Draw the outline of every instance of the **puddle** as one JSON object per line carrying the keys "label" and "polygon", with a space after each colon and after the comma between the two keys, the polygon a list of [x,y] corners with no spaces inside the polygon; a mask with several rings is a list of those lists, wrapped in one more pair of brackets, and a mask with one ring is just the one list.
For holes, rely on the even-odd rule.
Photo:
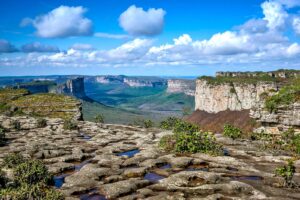
{"label": "puddle", "polygon": [[230,154],[228,150],[227,149],[223,149],[223,155],[226,156],[230,156]]}
{"label": "puddle", "polygon": [[91,160],[91,159],[87,160],[86,160],[74,166],[74,170],[69,170],[64,172],[64,173],[53,177],[54,185],[57,188],[61,188],[64,183],[65,177],[66,177],[80,170],[84,165],[88,164]]}
{"label": "puddle", "polygon": [[115,154],[118,156],[126,156],[130,158],[134,156],[136,154],[140,152],[140,150],[139,149],[135,149],[133,150],[127,151]]}
{"label": "puddle", "polygon": [[80,137],[84,139],[85,140],[90,140],[91,138],[91,136],[87,135],[86,134],[81,132],[80,135]]}
{"label": "puddle", "polygon": [[147,173],[144,177],[144,179],[145,179],[149,181],[155,183],[160,181],[158,180],[161,180],[165,178],[164,176],[161,176],[155,173],[151,172]]}
{"label": "puddle", "polygon": [[204,166],[204,168],[200,168],[188,167],[188,168],[184,170],[186,171],[203,171],[208,172],[209,170],[209,168],[205,168]]}
{"label": "puddle", "polygon": [[263,180],[263,177],[257,176],[227,176],[233,180],[242,180],[255,181],[259,181]]}
{"label": "puddle", "polygon": [[94,189],[85,194],[83,194],[79,196],[80,200],[107,200],[105,196],[98,194],[98,190],[96,189]]}
{"label": "puddle", "polygon": [[170,169],[171,167],[171,165],[170,164],[166,164],[158,168],[161,169]]}

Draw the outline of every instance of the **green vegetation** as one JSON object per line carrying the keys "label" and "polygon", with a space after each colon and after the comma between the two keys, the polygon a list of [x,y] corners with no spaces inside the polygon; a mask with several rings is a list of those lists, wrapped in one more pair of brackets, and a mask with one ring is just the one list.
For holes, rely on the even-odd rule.
{"label": "green vegetation", "polygon": [[167,119],[162,121],[160,124],[160,128],[168,130],[171,130],[175,127],[176,123],[180,121],[180,119],[175,117],[168,117]]}
{"label": "green vegetation", "polygon": [[294,175],[296,171],[296,169],[294,165],[294,162],[291,160],[289,160],[287,165],[284,165],[286,166],[276,168],[275,172],[276,174],[277,175],[283,177],[285,181],[285,186],[288,187],[293,187],[294,185],[293,181],[292,180]]}
{"label": "green vegetation", "polygon": [[150,128],[154,126],[154,122],[152,120],[148,119],[136,119],[133,124],[137,126],[140,126],[146,128]]}
{"label": "green vegetation", "polygon": [[0,182],[2,186],[0,190],[0,196],[6,199],[14,199],[18,200],[33,199],[58,200],[63,200],[64,198],[60,192],[56,191],[50,187],[52,183],[52,174],[49,173],[45,165],[41,161],[29,159],[25,159],[24,157],[19,154],[14,154],[4,157],[4,167],[12,169],[14,174],[14,178],[10,184],[7,184],[6,178],[4,174],[0,175]]}
{"label": "green vegetation", "polygon": [[199,152],[217,155],[221,153],[221,147],[216,141],[215,137],[210,133],[201,131],[199,127],[195,125],[181,120],[176,118],[169,118],[161,123],[161,127],[168,129],[172,129],[174,134],[175,135],[168,135],[161,138],[159,145],[162,148],[167,151],[174,151],[178,153],[195,153]]}
{"label": "green vegetation", "polygon": [[104,116],[101,114],[100,114],[96,115],[96,117],[94,119],[95,122],[98,123],[104,123]]}
{"label": "green vegetation", "polygon": [[10,154],[5,156],[3,160],[4,160],[3,162],[3,166],[7,167],[8,168],[13,168],[25,162],[26,160],[22,155],[18,153],[13,153],[15,154]]}
{"label": "green vegetation", "polygon": [[300,135],[295,133],[294,129],[290,129],[286,131],[281,133],[281,135],[273,135],[262,132],[260,133],[254,133],[251,135],[251,139],[255,140],[259,140],[263,142],[262,148],[266,150],[267,149],[273,151],[274,153],[282,151],[289,152],[296,155],[300,155]]}
{"label": "green vegetation", "polygon": [[77,130],[78,128],[78,126],[76,122],[72,120],[65,120],[64,123],[63,128],[66,130]]}
{"label": "green vegetation", "polygon": [[292,104],[292,103],[300,101],[300,78],[299,78],[295,80],[289,85],[285,86],[280,89],[278,93],[270,97],[267,97],[265,102],[265,106],[268,111],[271,112],[276,112],[280,106],[287,106]]}
{"label": "green vegetation", "polygon": [[41,81],[37,80],[35,81],[34,81],[23,83],[18,84],[19,87],[28,86],[45,86],[43,85],[48,86],[53,86],[57,84],[53,81],[47,81],[49,80]]}
{"label": "green vegetation", "polygon": [[0,146],[4,145],[6,141],[5,137],[6,137],[5,133],[5,129],[1,126],[0,127]]}
{"label": "green vegetation", "polygon": [[38,118],[37,121],[37,127],[39,128],[43,128],[47,126],[47,120],[43,118]]}
{"label": "green vegetation", "polygon": [[242,132],[239,128],[235,127],[234,126],[229,124],[225,124],[224,126],[223,135],[230,138],[234,140],[240,138],[242,136]]}
{"label": "green vegetation", "polygon": [[[262,73],[261,75],[253,77],[242,76],[230,77],[216,76],[218,77],[204,76],[197,78],[201,80],[206,80],[208,84],[214,85],[218,85],[230,83],[231,84],[235,83],[242,84],[256,84],[259,82],[275,82],[279,81],[279,79],[272,77],[266,74]],[[233,90],[232,92],[234,92]]]}

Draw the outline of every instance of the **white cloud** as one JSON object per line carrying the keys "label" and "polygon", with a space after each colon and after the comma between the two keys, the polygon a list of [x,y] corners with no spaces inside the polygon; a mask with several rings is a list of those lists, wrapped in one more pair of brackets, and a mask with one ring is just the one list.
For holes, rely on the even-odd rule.
{"label": "white cloud", "polygon": [[93,46],[90,44],[76,43],[77,44],[73,44],[71,48],[71,49],[80,50],[94,50]]}
{"label": "white cloud", "polygon": [[60,51],[58,47],[49,45],[45,45],[38,42],[34,42],[32,43],[23,45],[21,48],[22,51],[26,53],[33,52],[58,52]]}
{"label": "white cloud", "polygon": [[291,8],[300,6],[300,1],[298,0],[276,0],[276,1],[285,6],[288,8]]}
{"label": "white cloud", "polygon": [[262,3],[261,7],[262,7],[264,15],[265,15],[264,20],[268,21],[267,27],[268,26],[271,30],[275,30],[284,28],[286,21],[286,20],[288,17],[288,15],[281,4],[277,2],[270,0],[272,1],[267,1],[263,3]]}
{"label": "white cloud", "polygon": [[192,42],[192,38],[187,34],[184,34],[178,38],[174,39],[175,46],[176,45],[187,45],[191,43]]}
{"label": "white cloud", "polygon": [[18,51],[16,47],[7,41],[5,40],[1,40],[0,38],[0,53],[10,53]]}
{"label": "white cloud", "polygon": [[300,35],[300,17],[296,17],[293,19],[292,26],[293,24],[293,28],[296,34]]}
{"label": "white cloud", "polygon": [[143,10],[143,8],[139,8],[134,5],[132,5],[125,11],[120,15],[119,22],[121,27],[127,32],[131,35],[137,36],[141,36],[143,35],[147,36],[151,36],[159,34],[162,32],[164,24],[164,17],[166,13],[163,9],[157,9],[151,8],[147,11]]}
{"label": "white cloud", "polygon": [[130,36],[123,34],[116,34],[102,33],[98,32],[93,35],[96,37],[104,38],[115,39],[129,39],[130,37]]}
{"label": "white cloud", "polygon": [[[32,25],[36,28],[36,32],[37,36],[45,38],[61,38],[75,36],[83,36],[92,35],[93,31],[92,24],[91,20],[88,19],[83,16],[86,11],[86,9],[80,6],[76,7],[61,6],[57,8],[44,15],[39,16],[32,20]],[[29,19],[25,18],[21,23],[21,25],[25,25],[29,23]]]}
{"label": "white cloud", "polygon": [[268,23],[268,21],[261,19],[251,19],[245,23],[241,26],[240,26],[237,28],[243,32],[248,33],[263,33],[267,31],[268,31],[267,25]]}
{"label": "white cloud", "polygon": [[286,51],[287,51],[287,55],[290,56],[300,55],[300,45],[298,43],[294,43],[292,44],[288,47]]}

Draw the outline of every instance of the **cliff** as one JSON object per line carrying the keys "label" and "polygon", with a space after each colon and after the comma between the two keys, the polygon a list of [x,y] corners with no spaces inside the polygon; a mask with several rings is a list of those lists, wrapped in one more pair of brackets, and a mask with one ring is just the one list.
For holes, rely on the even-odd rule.
{"label": "cliff", "polygon": [[17,84],[14,88],[19,89],[25,89],[29,91],[33,94],[40,93],[47,93],[51,91],[56,85],[56,83],[52,81],[33,81],[31,82],[25,83],[21,83]]}
{"label": "cliff", "polygon": [[167,93],[183,93],[189,96],[195,96],[195,91],[196,85],[195,80],[190,80],[174,79],[170,79],[172,80],[168,80],[167,85]]}
{"label": "cliff", "polygon": [[64,119],[68,119],[81,120],[82,118],[81,107],[81,103],[77,100],[72,97],[56,94],[51,94],[47,93],[43,94],[29,94],[26,90],[22,89],[14,90],[16,89],[2,89],[0,92],[0,114],[11,116],[18,115],[28,115],[40,117],[60,118]]}
{"label": "cliff", "polygon": [[160,78],[156,77],[131,77],[120,75],[115,76],[111,75],[106,75],[108,76],[97,76],[95,79],[96,82],[103,84],[123,84],[132,87],[157,87],[166,86],[167,83],[165,79]]}
{"label": "cliff", "polygon": [[57,86],[57,88],[51,93],[64,94],[70,96],[76,97],[76,98],[84,100],[91,101],[91,99],[86,96],[85,91],[84,82],[84,78],[82,77],[78,77],[76,78],[67,80],[66,83]]}
{"label": "cliff", "polygon": [[195,110],[200,110],[205,111],[209,113],[215,113],[226,110],[237,111],[248,109],[250,109],[261,101],[260,97],[263,93],[274,90],[277,91],[278,89],[278,84],[274,82],[265,82],[249,83],[231,82],[227,82],[220,84],[213,84],[208,81],[209,80],[201,79],[196,81],[195,104]]}

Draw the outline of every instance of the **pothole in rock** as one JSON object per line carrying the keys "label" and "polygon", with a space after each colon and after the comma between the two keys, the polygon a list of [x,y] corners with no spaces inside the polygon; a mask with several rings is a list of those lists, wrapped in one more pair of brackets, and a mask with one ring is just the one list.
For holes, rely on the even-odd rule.
{"label": "pothole in rock", "polygon": [[223,155],[226,156],[230,156],[230,154],[228,150],[229,149],[225,149],[224,147],[223,151]]}
{"label": "pothole in rock", "polygon": [[145,174],[144,179],[150,181],[152,183],[156,183],[165,178],[166,177],[157,174],[153,172],[149,172]]}
{"label": "pothole in rock", "polygon": [[204,171],[208,172],[209,170],[208,164],[204,163],[206,164],[203,164],[191,165],[184,170],[186,171]]}
{"label": "pothole in rock", "polygon": [[170,169],[172,167],[171,164],[165,164],[161,166],[160,165],[159,169]]}
{"label": "pothole in rock", "polygon": [[140,150],[139,149],[136,149],[128,151],[117,153],[115,154],[118,156],[127,156],[129,158],[133,157],[134,155],[140,152]]}
{"label": "pothole in rock", "polygon": [[196,187],[202,185],[206,183],[205,179],[195,176],[193,177],[189,177],[188,182],[188,187]]}
{"label": "pothole in rock", "polygon": [[80,138],[81,138],[87,141],[91,139],[92,137],[82,132],[80,132]]}
{"label": "pothole in rock", "polygon": [[57,175],[53,177],[54,185],[57,188],[61,188],[64,183],[65,178],[70,175],[78,171],[80,171],[81,168],[90,162],[91,162],[91,159],[87,159],[89,160],[86,160],[80,163],[75,165],[73,170],[68,170],[66,171],[61,174]]}
{"label": "pothole in rock", "polygon": [[249,181],[262,181],[263,179],[264,178],[260,176],[248,175],[250,176],[246,175],[226,175],[223,177],[228,177],[232,180],[238,180],[242,181],[240,180]]}

